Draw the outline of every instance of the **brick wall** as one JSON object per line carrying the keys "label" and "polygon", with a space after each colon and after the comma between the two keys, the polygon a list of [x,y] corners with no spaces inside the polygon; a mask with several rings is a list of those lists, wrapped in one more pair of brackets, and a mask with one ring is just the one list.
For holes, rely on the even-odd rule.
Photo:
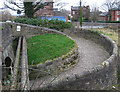
{"label": "brick wall", "polygon": [[49,3],[49,5],[44,6],[44,8],[43,9],[39,9],[35,14],[41,17],[45,17],[46,16],[50,17],[54,15],[53,10],[53,3]]}
{"label": "brick wall", "polygon": [[[111,21],[120,21],[120,14],[120,10],[112,10],[110,11],[112,15],[111,17]],[[117,19],[118,17],[119,19],[119,20]],[[119,11],[119,15],[118,13]]]}

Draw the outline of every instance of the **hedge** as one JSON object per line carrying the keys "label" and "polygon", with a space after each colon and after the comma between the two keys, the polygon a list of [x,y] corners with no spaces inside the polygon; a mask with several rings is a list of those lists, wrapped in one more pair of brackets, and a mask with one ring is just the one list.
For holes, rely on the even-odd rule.
{"label": "hedge", "polygon": [[15,22],[20,23],[33,25],[37,26],[46,27],[53,29],[60,30],[70,28],[73,26],[71,22],[65,22],[57,19],[55,20],[46,20],[48,19],[44,20],[40,19],[26,18],[17,18],[16,17]]}

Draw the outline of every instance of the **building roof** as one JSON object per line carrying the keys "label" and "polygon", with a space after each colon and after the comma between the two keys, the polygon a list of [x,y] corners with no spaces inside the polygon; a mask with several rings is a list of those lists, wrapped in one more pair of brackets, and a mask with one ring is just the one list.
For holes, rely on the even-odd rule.
{"label": "building roof", "polygon": [[71,10],[80,10],[80,6],[73,6],[75,7],[71,6]]}
{"label": "building roof", "polygon": [[109,13],[107,12],[103,12],[98,15],[100,16],[105,16]]}
{"label": "building roof", "polygon": [[42,0],[43,3],[48,2],[53,2],[53,0]]}
{"label": "building roof", "polygon": [[62,11],[54,11],[54,16],[68,16],[66,14],[61,12]]}
{"label": "building roof", "polygon": [[119,7],[116,7],[109,10],[120,10],[120,4]]}
{"label": "building roof", "polygon": [[[80,10],[80,6],[71,6],[71,10]],[[89,5],[87,6],[82,6],[82,9],[90,9]]]}
{"label": "building roof", "polygon": [[[54,3],[54,1],[52,0],[37,0],[32,4],[34,5],[38,2],[40,2],[46,4],[50,3]],[[33,1],[34,1],[35,0],[33,0]]]}

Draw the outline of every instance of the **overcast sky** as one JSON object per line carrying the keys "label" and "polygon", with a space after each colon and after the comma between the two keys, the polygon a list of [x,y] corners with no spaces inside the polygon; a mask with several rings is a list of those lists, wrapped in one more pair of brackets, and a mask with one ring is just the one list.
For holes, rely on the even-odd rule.
{"label": "overcast sky", "polygon": [[3,0],[0,0],[0,9],[3,5],[1,4],[3,4]]}
{"label": "overcast sky", "polygon": [[[105,0],[82,0],[82,4],[85,5],[90,5],[91,9],[93,6],[99,7],[103,4]],[[58,0],[58,2],[64,2],[68,3],[64,8],[68,10],[72,9],[71,8],[71,6],[75,6],[79,5],[79,1],[81,0]],[[0,0],[0,9],[2,6],[2,2],[5,0]],[[16,0],[16,1],[17,1],[18,0]]]}
{"label": "overcast sky", "polygon": [[[92,8],[95,7],[99,8],[99,10],[103,11],[101,7],[104,3],[107,0],[81,0],[82,1],[82,5],[85,5],[86,6],[89,5],[91,10]],[[66,3],[69,3],[62,8],[65,8],[66,10],[71,10],[71,6],[78,6],[79,5],[80,0],[57,0],[58,2],[66,2]],[[0,0],[0,9],[2,7],[2,3],[4,0]],[[15,0],[15,1],[19,1],[19,0]],[[21,1],[21,0],[20,0]],[[55,1],[55,0],[54,0]],[[112,0],[111,1],[112,1]],[[55,6],[55,5],[54,5]],[[55,8],[55,7],[54,8]],[[58,8],[59,8],[59,7]]]}
{"label": "overcast sky", "polygon": [[[100,8],[106,0],[81,0],[82,1],[82,5],[86,5],[84,6],[89,5],[91,9],[94,7],[96,7],[100,9],[101,10],[103,9],[101,8]],[[59,2],[65,2],[70,4],[67,4],[64,8],[68,10],[71,10],[71,6],[78,6],[80,1],[80,0],[59,0]]]}

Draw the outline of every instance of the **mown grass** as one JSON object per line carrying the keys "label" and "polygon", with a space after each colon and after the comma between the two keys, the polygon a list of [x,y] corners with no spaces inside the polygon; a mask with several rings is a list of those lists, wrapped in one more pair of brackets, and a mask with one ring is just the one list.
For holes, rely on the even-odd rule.
{"label": "mown grass", "polygon": [[58,34],[42,34],[44,35],[40,35],[32,37],[28,39],[27,39],[28,55],[28,61],[30,62],[28,62],[30,66],[33,62],[33,65],[36,65],[40,63],[45,63],[46,60],[50,60],[61,56],[65,54],[71,50],[75,45],[75,42],[69,38],[65,36]]}

